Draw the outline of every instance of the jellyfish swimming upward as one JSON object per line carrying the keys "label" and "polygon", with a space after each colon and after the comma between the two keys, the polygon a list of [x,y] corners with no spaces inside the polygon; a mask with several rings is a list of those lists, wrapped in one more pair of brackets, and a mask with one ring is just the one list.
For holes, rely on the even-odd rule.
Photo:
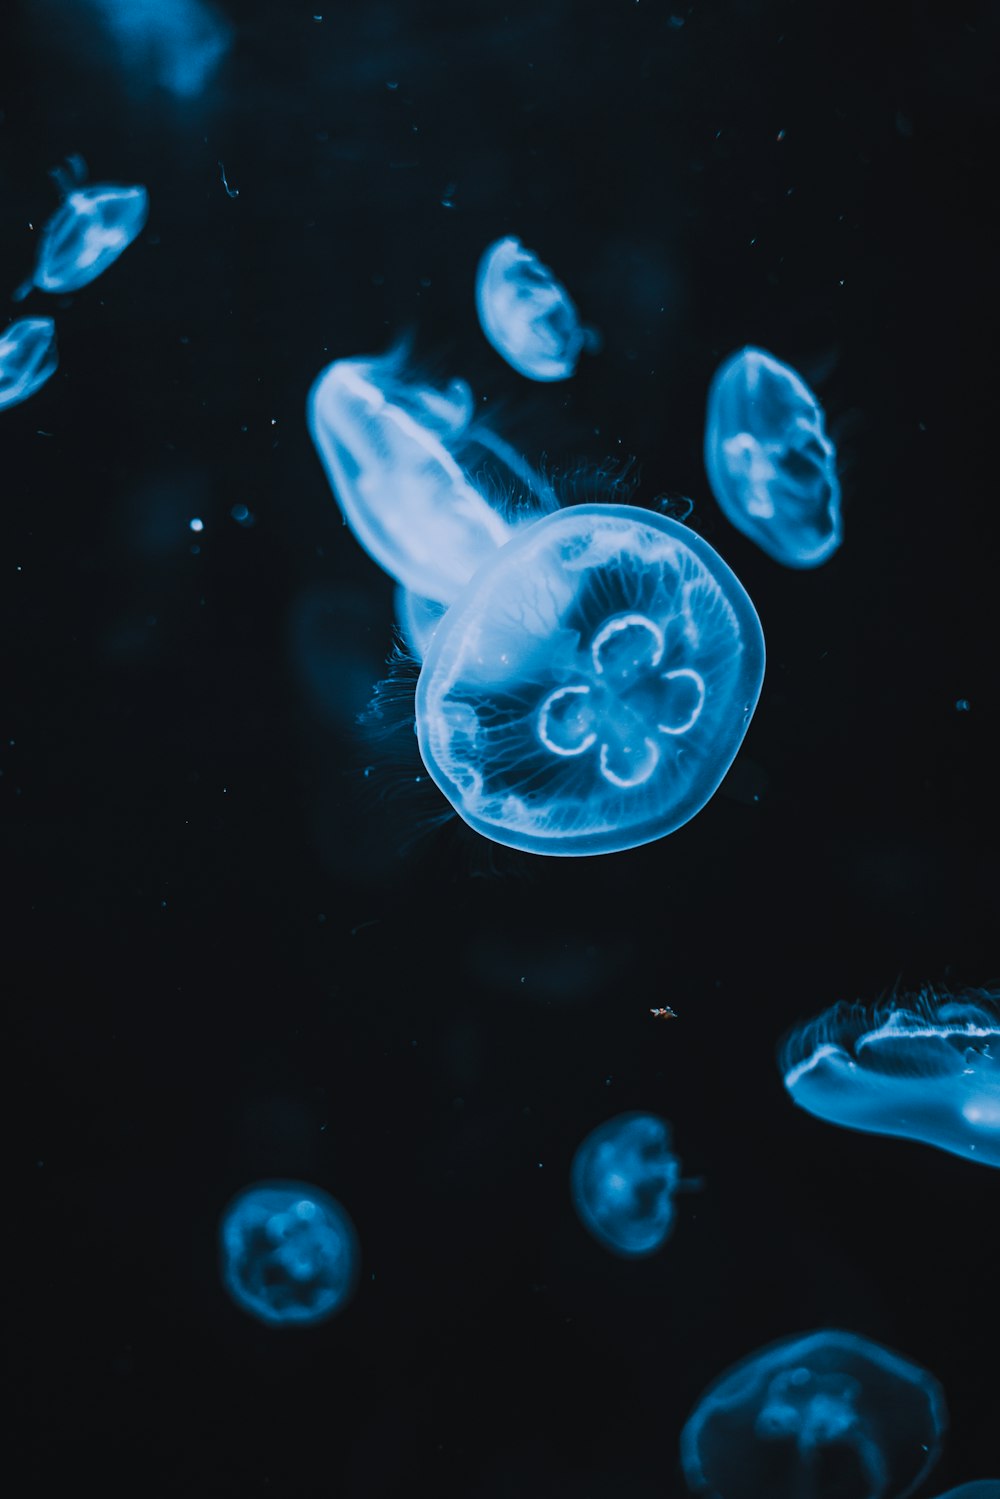
{"label": "jellyfish swimming upward", "polygon": [[243,1190],[227,1207],[220,1225],[221,1268],[224,1287],[241,1308],[264,1323],[276,1326],[299,1326],[319,1323],[338,1311],[351,1296],[357,1276],[359,1253],[354,1228],[345,1210],[324,1191],[300,1181],[259,1182]]}
{"label": "jellyfish swimming upward", "polygon": [[628,1112],[614,1118],[590,1133],[578,1148],[571,1169],[571,1196],[582,1222],[600,1243],[619,1255],[631,1258],[649,1255],[662,1247],[672,1231],[675,1215],[672,1198],[679,1185],[680,1164],[673,1152],[670,1126],[656,1115]]}
{"label": "jellyfish swimming upward", "polygon": [[581,326],[577,310],[565,289],[533,252],[524,248],[516,237],[505,237],[490,245],[481,257],[476,277],[476,305],[483,333],[494,348],[517,372],[534,381],[549,382],[568,378],[574,373],[581,351],[590,344],[593,336]]}
{"label": "jellyfish swimming upward", "polygon": [[86,170],[80,158],[72,158],[68,169],[53,173],[63,192],[64,202],[43,228],[33,275],[15,296],[25,296],[32,285],[47,293],[66,293],[78,290],[95,279],[111,266],[140,233],[148,216],[149,201],[146,187],[103,184],[85,187],[78,184]]}
{"label": "jellyfish swimming upward", "polygon": [[50,317],[22,319],[9,325],[0,332],[0,410],[26,400],[44,385],[56,370],[58,363],[56,344],[55,325]]}
{"label": "jellyfish swimming upward", "polygon": [[764,639],[753,605],[737,579],[711,547],[687,528],[658,514],[625,505],[588,504],[557,512],[524,528],[487,563],[440,621],[427,650],[416,693],[417,738],[426,769],[462,818],[486,838],[531,852],[559,855],[607,853],[651,841],[677,829],[707,803],[737,753],[759,696],[764,668]]}
{"label": "jellyfish swimming upward", "polygon": [[839,1004],[795,1030],[783,1044],[779,1059],[786,1087],[796,1105],[829,1122],[857,1130],[919,1141],[985,1165],[1000,1168],[1000,997],[994,991],[968,990],[956,994],[925,991],[873,1006]]}
{"label": "jellyfish swimming upward", "polygon": [[748,347],[728,359],[714,376],[709,392],[705,439],[705,463],[712,491],[729,521],[777,561],[798,570],[818,566],[832,556],[841,543],[840,491],[834,446],[825,432],[823,411],[814,394],[793,369],[760,348]]}
{"label": "jellyfish swimming upward", "polygon": [[681,1460],[689,1488],[719,1499],[907,1499],[936,1462],[948,1416],[939,1383],[922,1368],[874,1342],[850,1332],[825,1330],[780,1341],[756,1352],[727,1370],[704,1392],[681,1434]]}

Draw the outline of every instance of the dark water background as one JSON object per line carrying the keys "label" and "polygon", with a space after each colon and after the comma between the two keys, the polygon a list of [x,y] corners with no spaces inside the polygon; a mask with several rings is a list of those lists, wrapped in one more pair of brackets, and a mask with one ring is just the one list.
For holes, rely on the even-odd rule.
{"label": "dark water background", "polygon": [[[104,277],[72,297],[26,307],[56,316],[62,365],[46,389],[2,420],[4,685],[0,745],[12,1121],[7,1205],[14,1411],[24,1493],[365,1495],[650,1497],[682,1494],[676,1438],[699,1392],[723,1367],[770,1339],[830,1324],[869,1335],[928,1367],[945,1386],[952,1432],[927,1494],[998,1469],[997,1174],[922,1146],[840,1131],[791,1108],[774,1061],[784,1030],[839,998],[997,979],[995,386],[990,387],[998,11],[988,4],[574,3],[227,3],[233,48],[199,99],[180,101],[123,74],[72,4],[7,2],[0,39],[0,286],[20,283],[55,197],[47,170],[79,151],[96,181],[145,182],[152,198],[147,230]],[[695,820],[663,842],[608,858],[551,861],[490,848],[413,781],[412,736],[360,740],[351,725],[390,646],[392,588],[344,529],[303,423],[307,387],[330,358],[381,349],[406,326],[433,370],[467,377],[507,438],[570,475],[634,457],[641,503],[669,491],[694,497],[693,527],[721,550],[758,604],[770,653],[762,700],[730,781]],[[819,388],[842,459],[846,543],[815,574],[784,571],[726,524],[708,492],[701,459],[705,390],[719,359],[748,341],[788,358]],[[214,1238],[222,1205],[249,1180],[280,1175],[316,1181],[348,1206],[363,1245],[362,1283],[349,1309],[317,1331],[275,1336],[243,1316],[220,1290]],[[615,1261],[583,1232],[568,1201],[568,1163],[584,1132],[635,1107],[669,1117],[686,1173],[703,1178],[664,1253],[640,1264]],[[477,329],[471,287],[480,251],[511,231],[553,265],[605,342],[568,384],[530,385],[500,362]]]}

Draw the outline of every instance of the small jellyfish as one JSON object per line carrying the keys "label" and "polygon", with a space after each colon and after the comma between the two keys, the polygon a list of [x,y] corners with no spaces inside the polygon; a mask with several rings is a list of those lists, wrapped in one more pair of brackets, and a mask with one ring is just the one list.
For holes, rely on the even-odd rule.
{"label": "small jellyfish", "polygon": [[308,395],[307,416],[310,432],[348,525],[370,556],[390,575],[416,596],[447,604],[455,598],[483,560],[508,540],[512,529],[471,482],[447,446],[466,430],[472,413],[472,393],[463,381],[454,381],[442,392],[406,379],[403,349],[395,349],[385,356],[336,360],[321,373]]}
{"label": "small jellyfish", "polygon": [[224,1211],[220,1227],[221,1270],[224,1286],[238,1306],[263,1322],[277,1326],[301,1326],[319,1323],[340,1309],[352,1294],[357,1275],[359,1252],[354,1226],[344,1209],[322,1189],[297,1181],[258,1182],[239,1193]]}
{"label": "small jellyfish", "polygon": [[903,1499],[914,1491],[937,1459],[947,1416],[943,1394],[936,1380],[922,1368],[864,1337],[845,1331],[824,1330],[781,1340],[753,1353],[724,1372],[703,1394],[681,1434],[681,1461],[689,1488],[722,1499]]}
{"label": "small jellyfish", "polygon": [[427,771],[464,821],[489,839],[530,852],[557,855],[602,854],[656,840],[684,824],[709,801],[735,757],[760,694],[765,646],[756,610],[737,579],[710,546],[687,528],[658,514],[625,505],[587,504],[556,512],[525,527],[485,565],[440,621],[427,650],[416,693],[417,742]]}
{"label": "small jellyfish", "polygon": [[519,373],[538,382],[564,380],[573,374],[581,351],[594,343],[594,335],[581,326],[577,310],[565,289],[533,252],[525,249],[516,237],[505,237],[490,245],[481,257],[476,277],[476,303],[481,326],[492,347]]}
{"label": "small jellyfish", "polygon": [[917,1140],[982,1164],[1000,1167],[1000,994],[972,989],[955,995],[928,990],[870,1007],[840,1003],[792,1032],[781,1047],[779,1059],[786,1087],[797,1105],[823,1119],[851,1129]]}
{"label": "small jellyfish", "polygon": [[0,334],[0,410],[18,404],[27,399],[43,386],[56,370],[58,363],[54,322],[50,317],[26,318],[10,324]]}
{"label": "small jellyfish", "polygon": [[47,293],[71,293],[88,284],[110,267],[141,232],[148,215],[149,199],[145,187],[102,184],[86,187],[79,185],[87,170],[79,156],[70,159],[67,169],[52,173],[63,194],[63,204],[44,226],[39,244],[33,276],[14,296],[22,299],[33,286]]}
{"label": "small jellyfish", "polygon": [[423,660],[439,621],[446,611],[447,606],[418,596],[399,585],[396,589],[394,603],[397,624],[408,647],[417,660]]}
{"label": "small jellyfish", "polygon": [[618,1115],[590,1133],[577,1150],[571,1168],[571,1196],[582,1222],[600,1243],[623,1257],[642,1257],[657,1251],[671,1234],[675,1215],[672,1199],[680,1184],[680,1163],[673,1153],[670,1125],[655,1115],[634,1112]]}
{"label": "small jellyfish", "polygon": [[826,434],[822,409],[814,394],[794,370],[759,348],[747,347],[727,360],[715,375],[709,391],[705,438],[705,463],[712,491],[729,521],[777,561],[792,568],[814,568],[829,559],[841,544],[840,490],[834,446]]}

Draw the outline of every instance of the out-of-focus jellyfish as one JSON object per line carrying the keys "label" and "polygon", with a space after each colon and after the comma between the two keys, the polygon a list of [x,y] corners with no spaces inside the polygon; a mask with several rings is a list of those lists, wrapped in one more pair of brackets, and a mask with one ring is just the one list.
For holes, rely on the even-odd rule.
{"label": "out-of-focus jellyfish", "polygon": [[764,664],[764,638],[752,603],[734,574],[706,542],[678,523],[636,507],[594,504],[559,511],[524,528],[484,566],[439,623],[427,650],[416,693],[417,738],[426,769],[462,818],[484,836],[519,849],[554,855],[600,854],[646,843],[677,829],[706,804],[734,759],[760,694]]}
{"label": "out-of-focus jellyfish", "polygon": [[397,624],[410,650],[417,660],[422,660],[440,620],[448,606],[418,596],[399,585],[395,592],[395,609]]}
{"label": "out-of-focus jellyfish", "polygon": [[689,1488],[707,1492],[715,1499],[894,1499],[910,1495],[936,1462],[947,1417],[943,1394],[936,1380],[922,1368],[870,1340],[849,1332],[825,1330],[780,1341],[757,1351],[724,1372],[703,1394],[681,1434],[681,1460]]}
{"label": "out-of-focus jellyfish", "polygon": [[936,1496],[936,1499],[1000,1499],[1000,1479],[986,1479],[967,1483]]}
{"label": "out-of-focus jellyfish", "polygon": [[634,1112],[621,1114],[589,1133],[576,1152],[571,1169],[571,1195],[577,1211],[586,1228],[606,1247],[625,1257],[642,1257],[659,1250],[671,1233],[675,1216],[673,1197],[680,1182],[680,1164],[673,1152],[670,1125],[655,1115]]}
{"label": "out-of-focus jellyfish", "polygon": [[532,380],[548,382],[566,379],[574,373],[581,350],[595,343],[594,334],[581,326],[577,310],[565,289],[533,252],[524,248],[516,237],[505,237],[490,245],[480,259],[476,280],[476,303],[481,326],[489,342],[516,371]]}
{"label": "out-of-focus jellyfish", "polygon": [[111,266],[140,233],[147,219],[149,203],[146,187],[102,184],[85,187],[80,185],[87,172],[82,158],[72,157],[65,168],[52,173],[63,194],[63,204],[44,226],[39,243],[33,276],[13,295],[20,300],[34,287],[48,293],[66,293],[78,290],[95,279]]}
{"label": "out-of-focus jellyfish", "polygon": [[443,391],[411,382],[406,375],[403,350],[398,348],[384,356],[337,360],[321,372],[308,396],[307,417],[310,431],[346,520],[363,547],[384,570],[418,597],[450,604],[483,560],[508,540],[512,529],[469,479],[448,448],[470,423],[473,397],[466,383],[455,380]]}
{"label": "out-of-focus jellyfish", "polygon": [[189,99],[199,95],[231,44],[231,30],[214,9],[200,0],[83,0],[103,24],[115,44],[129,85],[138,91],[156,84],[179,98]]}
{"label": "out-of-focus jellyfish", "polygon": [[343,1207],[321,1189],[298,1181],[259,1182],[239,1192],[224,1212],[220,1227],[221,1268],[224,1287],[240,1307],[263,1322],[278,1326],[299,1326],[319,1323],[340,1309],[352,1294],[357,1276],[359,1253],[355,1229]]}
{"label": "out-of-focus jellyfish", "polygon": [[10,324],[0,332],[0,410],[26,400],[45,384],[57,368],[58,360],[54,322],[50,317],[26,318]]}
{"label": "out-of-focus jellyfish", "polygon": [[782,1044],[779,1060],[787,1089],[798,1106],[830,1122],[861,1131],[898,1136],[929,1144],[976,1162],[1000,1168],[1000,995],[984,990],[967,990],[955,995],[927,990],[870,1007],[840,1003],[797,1029]]}
{"label": "out-of-focus jellyfish", "polygon": [[727,360],[713,378],[709,393],[705,438],[705,462],[713,494],[730,521],[778,562],[793,568],[812,568],[826,561],[841,544],[840,488],[834,447],[826,433],[822,409],[815,395],[793,369],[762,349],[747,347]]}

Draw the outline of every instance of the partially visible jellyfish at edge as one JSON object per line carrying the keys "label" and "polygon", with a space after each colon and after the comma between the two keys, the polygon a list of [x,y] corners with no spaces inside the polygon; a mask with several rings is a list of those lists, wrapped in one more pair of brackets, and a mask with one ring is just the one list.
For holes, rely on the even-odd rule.
{"label": "partially visible jellyfish at edge", "polygon": [[712,491],[730,522],[778,562],[796,569],[814,568],[828,560],[841,544],[840,490],[834,446],[825,431],[823,411],[815,395],[795,371],[762,349],[748,346],[727,360],[715,374],[709,391],[705,436],[705,463]]}
{"label": "partially visible jellyfish at edge", "polygon": [[358,1273],[359,1251],[354,1225],[341,1205],[321,1189],[300,1181],[261,1181],[241,1191],[226,1208],[220,1224],[221,1273],[225,1289],[240,1308],[270,1326],[302,1326],[320,1323],[342,1308],[353,1292]]}
{"label": "partially visible jellyfish at edge", "polygon": [[739,749],[760,693],[764,667],[764,638],[754,607],[735,575],[707,543],[679,523],[633,506],[588,504],[557,512],[527,526],[494,556],[442,618],[429,644],[415,694],[418,743],[426,770],[462,818],[488,839],[530,852],[562,856],[602,854],[654,841],[689,821],[713,795]]}
{"label": "partially visible jellyfish at edge", "polygon": [[476,279],[476,306],[484,334],[496,351],[520,374],[535,381],[548,382],[566,379],[574,373],[581,351],[597,344],[596,335],[581,325],[577,310],[568,293],[544,264],[515,237],[510,236],[492,243],[480,258]]}
{"label": "partially visible jellyfish at edge", "polygon": [[827,1121],[850,1129],[916,1140],[982,1164],[1000,1169],[1000,993],[970,988],[955,994],[927,990],[871,1006],[840,1003],[795,1029],[780,1047],[779,1060],[788,1092],[799,1107]]}
{"label": "partially visible jellyfish at edge", "polygon": [[0,331],[0,410],[27,400],[48,381],[58,366],[55,325],[50,317],[20,319]]}
{"label": "partially visible jellyfish at edge", "polygon": [[718,1499],[887,1499],[904,1499],[914,1492],[938,1458],[947,1415],[943,1392],[934,1377],[916,1364],[858,1334],[836,1330],[824,1330],[784,1339],[758,1350],[725,1371],[704,1391],[681,1433],[681,1460],[688,1487]]}
{"label": "partially visible jellyfish at edge", "polygon": [[63,204],[44,225],[37,252],[35,271],[14,296],[21,301],[34,286],[46,293],[66,293],[79,290],[107,270],[139,235],[148,217],[149,198],[144,186],[82,185],[87,169],[80,157],[71,157],[66,167],[52,173],[63,195]]}
{"label": "partially visible jellyfish at edge", "polygon": [[951,1489],[944,1493],[934,1496],[934,1499],[1000,1499],[1000,1479],[985,1479],[972,1481]]}
{"label": "partially visible jellyfish at edge", "polygon": [[619,1115],[589,1133],[576,1151],[571,1168],[571,1197],[582,1223],[603,1246],[626,1258],[644,1257],[660,1249],[672,1232],[675,1215],[673,1198],[680,1185],[680,1162],[673,1152],[671,1130],[666,1121],[652,1114],[633,1112]]}

